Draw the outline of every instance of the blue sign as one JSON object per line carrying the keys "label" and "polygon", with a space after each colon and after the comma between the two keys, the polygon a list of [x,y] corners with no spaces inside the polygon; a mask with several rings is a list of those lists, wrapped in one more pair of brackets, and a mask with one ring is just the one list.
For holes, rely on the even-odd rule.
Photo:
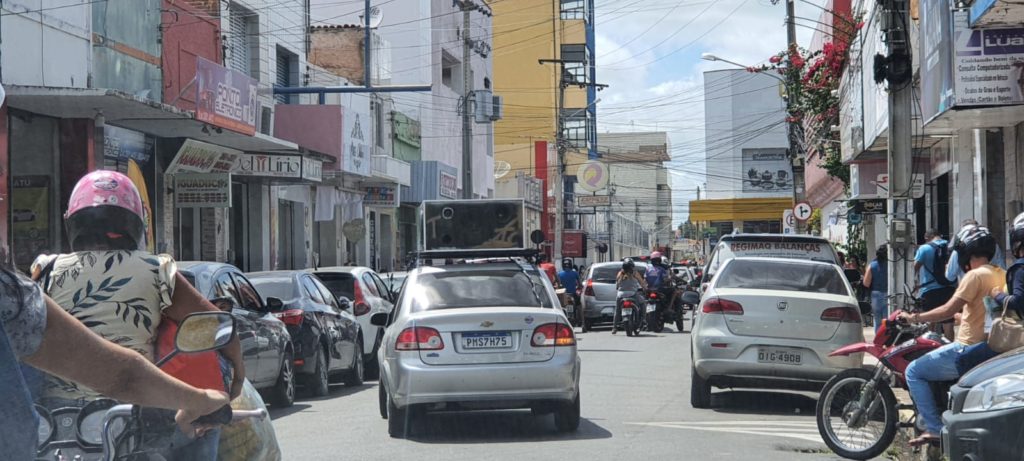
{"label": "blue sign", "polygon": [[860,225],[863,221],[863,215],[854,211],[849,212],[847,217],[848,223],[854,225]]}
{"label": "blue sign", "polygon": [[997,0],[975,0],[970,9],[969,20],[970,26],[973,27],[995,4]]}

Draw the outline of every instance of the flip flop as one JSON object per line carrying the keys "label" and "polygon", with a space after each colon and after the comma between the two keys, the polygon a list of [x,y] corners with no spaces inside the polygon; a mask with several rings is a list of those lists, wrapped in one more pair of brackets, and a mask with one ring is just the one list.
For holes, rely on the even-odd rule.
{"label": "flip flop", "polygon": [[909,441],[909,444],[913,447],[917,447],[929,444],[936,443],[940,443],[940,438],[941,437],[929,434],[925,434]]}

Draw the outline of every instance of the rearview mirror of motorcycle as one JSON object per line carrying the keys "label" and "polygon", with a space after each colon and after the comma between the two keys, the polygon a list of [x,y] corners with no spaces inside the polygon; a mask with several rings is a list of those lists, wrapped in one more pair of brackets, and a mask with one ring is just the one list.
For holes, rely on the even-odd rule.
{"label": "rearview mirror of motorcycle", "polygon": [[195,353],[209,351],[223,348],[230,342],[234,335],[234,317],[230,314],[222,312],[201,312],[188,315],[180,325],[175,338],[175,346],[178,352]]}

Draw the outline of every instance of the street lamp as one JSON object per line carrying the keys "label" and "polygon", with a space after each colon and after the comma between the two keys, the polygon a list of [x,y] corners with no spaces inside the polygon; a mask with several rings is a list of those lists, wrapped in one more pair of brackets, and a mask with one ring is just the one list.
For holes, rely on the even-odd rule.
{"label": "street lamp", "polygon": [[[790,156],[793,171],[794,185],[793,193],[794,205],[803,202],[805,197],[804,176],[804,160],[800,149],[801,141],[797,136],[800,132],[797,120],[789,119],[787,124]],[[799,95],[791,90],[794,82],[782,78],[772,73],[759,73],[762,75],[766,75],[780,81],[785,89],[786,97],[785,97],[787,117],[788,118],[795,100]],[[702,53],[701,59],[712,62],[724,62],[746,70],[751,68],[733,61],[722,58],[710,53]],[[805,230],[803,222],[798,222],[798,232],[803,234]],[[792,75],[792,71],[787,74]]]}

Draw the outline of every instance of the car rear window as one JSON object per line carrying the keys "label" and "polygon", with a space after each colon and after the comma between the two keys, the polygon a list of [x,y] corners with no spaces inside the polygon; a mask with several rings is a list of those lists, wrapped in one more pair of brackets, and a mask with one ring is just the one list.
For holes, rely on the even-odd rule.
{"label": "car rear window", "polygon": [[457,308],[490,307],[552,307],[551,301],[543,283],[536,274],[528,275],[522,271],[508,270],[483,270],[431,273],[420,274],[413,285],[408,286],[403,297],[410,303],[412,312]]}
{"label": "car rear window", "polygon": [[715,288],[736,288],[793,291],[839,295],[849,295],[843,277],[834,266],[819,264],[812,264],[778,261],[756,261],[736,260],[725,266],[716,283]]}
{"label": "car rear window", "polygon": [[315,273],[314,275],[321,280],[326,287],[337,297],[344,297],[350,300],[354,300],[355,285],[355,278],[352,274],[346,273]]}
{"label": "car rear window", "polygon": [[263,297],[275,297],[283,300],[296,299],[298,295],[295,289],[295,284],[293,279],[289,277],[250,277],[250,281]]}
{"label": "car rear window", "polygon": [[621,265],[608,265],[606,266],[601,266],[595,267],[592,271],[591,278],[594,282],[603,283],[614,283],[618,273],[621,269]]}

